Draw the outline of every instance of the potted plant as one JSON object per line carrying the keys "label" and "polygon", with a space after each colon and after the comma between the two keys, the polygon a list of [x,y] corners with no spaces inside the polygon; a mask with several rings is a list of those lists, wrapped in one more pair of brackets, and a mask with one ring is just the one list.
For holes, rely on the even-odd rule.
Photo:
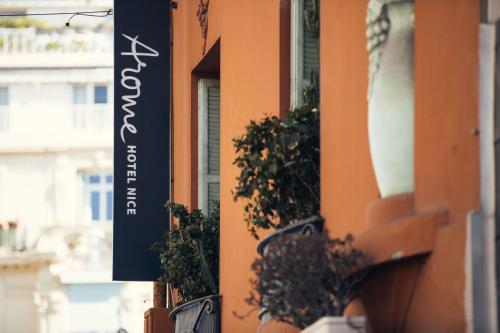
{"label": "potted plant", "polygon": [[[258,229],[281,229],[285,233],[291,233],[301,231],[305,228],[321,230],[323,220],[318,217],[320,204],[319,139],[319,113],[316,108],[305,107],[288,111],[283,119],[275,116],[268,116],[259,121],[251,121],[247,127],[244,135],[234,140],[237,156],[234,163],[241,171],[237,179],[238,183],[233,192],[234,200],[245,200],[244,208],[248,230],[256,239]],[[272,235],[258,246],[261,253],[269,241],[278,235]]]}
{"label": "potted plant", "polygon": [[165,206],[179,222],[173,224],[163,240],[153,246],[160,254],[160,258],[162,274],[160,278],[160,283],[169,283],[176,291],[176,307],[169,316],[175,321],[176,332],[220,332],[220,317],[219,272],[219,204],[214,204],[210,213],[206,216],[198,209],[188,210],[184,205],[168,202]]}
{"label": "potted plant", "polygon": [[367,258],[359,251],[352,247],[353,236],[348,236],[344,239],[331,239],[325,234],[302,235],[294,234],[282,235],[268,245],[268,251],[260,258],[256,259],[252,267],[258,279],[252,280],[253,289],[247,302],[255,308],[264,307],[275,320],[287,323],[301,329],[307,333],[322,333],[333,332],[337,333],[366,332],[366,319],[362,317],[343,317],[344,311],[351,301],[357,297],[366,274]]}

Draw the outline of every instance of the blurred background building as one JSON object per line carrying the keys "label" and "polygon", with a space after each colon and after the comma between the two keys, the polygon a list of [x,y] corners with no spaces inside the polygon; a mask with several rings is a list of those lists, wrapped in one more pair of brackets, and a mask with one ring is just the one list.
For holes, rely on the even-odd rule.
{"label": "blurred background building", "polygon": [[[29,332],[59,333],[116,332],[122,327],[129,332],[140,332],[142,328],[142,314],[148,306],[151,285],[147,283],[111,283],[112,199],[112,116],[113,44],[112,17],[102,18],[75,16],[68,28],[65,24],[70,15],[56,16],[0,17],[0,333]],[[0,13],[33,13],[105,10],[112,8],[112,0],[9,0],[0,2]]]}

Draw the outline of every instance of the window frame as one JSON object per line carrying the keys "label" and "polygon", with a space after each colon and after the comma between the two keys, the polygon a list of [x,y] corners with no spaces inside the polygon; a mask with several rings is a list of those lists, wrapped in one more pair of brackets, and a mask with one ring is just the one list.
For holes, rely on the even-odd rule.
{"label": "window frame", "polygon": [[[106,84],[102,84],[94,83],[93,86],[93,97],[92,101],[94,105],[108,105],[109,103],[109,86]],[[96,90],[99,88],[104,88],[105,90],[105,102],[97,102],[96,99],[96,95],[97,97]]]}
{"label": "window frame", "polygon": [[[108,205],[107,200],[107,196],[110,191],[113,197],[113,178],[111,178],[111,183],[107,183],[107,177],[113,177],[112,171],[80,171],[83,188],[83,198],[82,202],[83,210],[83,223],[99,224],[110,223],[113,221],[113,200],[111,200],[111,205],[110,209],[111,213],[111,218],[107,219],[107,211]],[[91,192],[99,192],[99,219],[93,219]],[[99,183],[91,184],[89,179],[94,176],[99,176]]]}
{"label": "window frame", "polygon": [[[77,83],[72,85],[73,129],[81,130],[94,129],[105,129],[112,124],[112,106],[111,102],[113,97],[111,94],[112,90],[109,83],[93,82],[94,83],[81,84]],[[106,103],[96,103],[96,88],[100,87],[106,88]],[[84,103],[75,103],[75,92],[76,88],[83,88],[85,91],[85,99]],[[111,120],[107,119],[111,116]]]}
{"label": "window frame", "polygon": [[3,122],[0,122],[0,132],[9,132],[11,127],[10,116],[10,105],[11,107],[10,98],[10,90],[9,86],[0,86],[0,89],[5,89],[6,93],[6,104],[0,104],[0,113],[1,113],[0,117],[4,118],[3,119]]}
{"label": "window frame", "polygon": [[[74,84],[76,85],[72,85],[72,105],[87,105],[88,103],[88,88],[86,85],[82,84]],[[83,102],[77,102],[75,97],[77,96],[76,91],[81,88],[84,94]]]}

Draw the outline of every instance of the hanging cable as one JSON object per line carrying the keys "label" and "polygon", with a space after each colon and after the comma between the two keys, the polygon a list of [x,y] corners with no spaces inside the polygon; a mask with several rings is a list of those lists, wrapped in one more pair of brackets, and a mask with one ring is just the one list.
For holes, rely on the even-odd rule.
{"label": "hanging cable", "polygon": [[105,17],[113,15],[113,9],[106,10],[90,11],[66,12],[59,12],[37,13],[11,13],[1,14],[0,12],[0,17],[17,17],[40,16],[49,16],[66,15],[70,15],[70,16],[66,23],[66,26],[70,27],[70,21],[76,16],[103,17]]}
{"label": "hanging cable", "polygon": [[66,26],[69,27],[71,19],[72,19],[76,16],[81,16],[100,17],[105,17],[109,16],[113,14],[113,10],[111,9],[110,9],[105,12],[101,12],[97,13],[96,12],[92,13],[84,12],[78,12],[74,13],[71,17],[70,16],[67,22],[66,21]]}

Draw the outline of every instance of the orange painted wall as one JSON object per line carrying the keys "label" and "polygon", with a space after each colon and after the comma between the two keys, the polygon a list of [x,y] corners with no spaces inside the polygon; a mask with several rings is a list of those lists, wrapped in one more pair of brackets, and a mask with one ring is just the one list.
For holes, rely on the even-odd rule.
{"label": "orange painted wall", "polygon": [[438,205],[449,206],[452,222],[461,222],[468,211],[473,207],[479,207],[479,136],[473,134],[478,127],[479,115],[479,83],[478,79],[479,59],[479,0],[445,0],[439,1],[421,0],[416,2],[415,10],[416,20],[415,47],[417,51],[415,60],[416,72],[415,82],[416,114],[416,191],[418,195],[416,199],[417,210],[426,210]]}
{"label": "orange painted wall", "polygon": [[[280,44],[284,44],[287,28],[279,23],[283,18],[283,6],[288,6],[288,1],[270,0],[237,1],[231,0],[211,0],[209,7],[209,23],[207,43],[207,51],[220,39],[221,125],[221,265],[220,289],[223,295],[222,308],[222,331],[226,333],[239,332],[254,332],[259,324],[256,311],[245,322],[235,317],[232,313],[245,314],[250,310],[245,301],[250,289],[249,280],[253,275],[249,267],[257,254],[256,249],[257,241],[251,237],[244,222],[242,205],[233,201],[231,190],[236,184],[237,169],[232,165],[235,155],[232,139],[243,133],[245,125],[252,119],[259,119],[265,115],[279,114],[289,95],[286,67],[280,59],[289,54],[280,49]],[[196,86],[193,82],[192,72],[203,58],[201,51],[202,39],[196,12],[199,1],[195,0],[178,1],[178,9],[173,11],[173,159],[173,200],[194,205],[192,193],[196,190],[196,184],[193,180],[192,171],[196,172],[196,162],[192,158],[196,144],[192,142],[193,117],[191,112],[196,112],[192,91]]]}
{"label": "orange painted wall", "polygon": [[[417,213],[423,213],[440,206],[449,208],[450,225],[440,230],[433,253],[424,265],[407,317],[405,332],[466,332],[466,269],[465,264],[467,213],[479,207],[479,156],[478,137],[471,134],[478,125],[478,52],[479,0],[416,0],[415,5],[415,168],[415,204]],[[368,150],[366,86],[368,82],[365,20],[367,0],[322,0],[321,5],[321,183],[322,214],[331,233],[342,236],[348,232],[359,233],[365,226],[367,207],[378,195]]]}
{"label": "orange painted wall", "polygon": [[465,265],[467,221],[467,213],[479,207],[479,137],[473,134],[478,125],[479,117],[479,50],[479,0],[446,0],[440,1],[418,0],[415,6],[416,27],[415,36],[415,98],[416,102],[415,123],[415,177],[416,181],[415,202],[417,212],[423,212],[439,206],[449,208],[450,225],[442,229],[436,243],[434,251],[423,271],[408,318],[412,332],[435,331],[449,331],[464,332],[467,326],[465,291],[467,278]]}
{"label": "orange painted wall", "polygon": [[[202,44],[201,31],[196,14],[199,1],[178,1],[178,8],[172,11],[172,53],[173,61],[172,65],[173,85],[172,103],[173,153],[173,199],[191,206],[191,188],[197,184],[192,184],[191,171],[197,167],[192,158],[192,154],[196,154],[192,149],[192,128],[193,120],[191,116],[193,109],[197,106],[192,104],[192,82],[191,78],[192,72],[196,66],[202,59]],[[213,46],[220,36],[220,11],[221,1],[212,0],[210,4],[209,19],[209,30],[206,50]]]}
{"label": "orange painted wall", "polygon": [[361,231],[365,224],[367,203],[379,197],[369,153],[367,119],[368,58],[366,48],[366,33],[365,22],[367,1],[363,0],[321,0],[320,37],[321,99],[320,103],[321,121],[321,211],[331,234],[338,236]]}
{"label": "orange painted wall", "polygon": [[[451,223],[440,231],[433,254],[424,266],[408,316],[405,332],[465,332],[465,257],[466,213],[479,206],[479,163],[478,138],[470,134],[478,122],[478,38],[479,0],[417,0],[415,6],[416,25],[415,36],[415,184],[415,204],[417,212],[425,212],[436,207],[448,207]],[[249,310],[244,301],[249,289],[250,264],[256,255],[256,243],[246,230],[240,204],[233,201],[230,191],[234,186],[238,170],[231,165],[235,155],[231,140],[242,132],[250,119],[257,119],[266,114],[280,114],[288,98],[288,87],[283,59],[287,60],[283,37],[283,6],[289,5],[287,0],[210,0],[207,51],[220,39],[221,119],[221,262],[222,328],[224,333],[241,332],[255,332],[258,322],[255,313],[244,322],[236,318],[232,311],[243,314]],[[365,20],[367,0],[321,0],[321,186],[322,212],[331,235],[342,236],[349,232],[357,234],[365,228],[367,207],[378,195],[368,147],[366,92],[368,81]],[[173,14],[173,81],[173,196],[176,201],[191,204],[196,186],[192,176],[195,168],[192,113],[196,111],[193,102],[193,71],[203,58],[201,33],[196,13],[198,0],[181,0]]]}
{"label": "orange painted wall", "polygon": [[225,1],[224,10],[223,31],[221,41],[221,89],[222,93],[221,108],[221,123],[223,127],[221,134],[221,163],[222,217],[221,234],[221,290],[223,294],[222,327],[223,332],[254,332],[258,324],[256,313],[245,322],[234,317],[232,313],[235,310],[241,314],[249,310],[244,301],[249,292],[249,280],[253,275],[250,270],[250,264],[256,256],[256,241],[252,240],[244,225],[242,206],[233,202],[230,191],[234,186],[238,171],[232,164],[235,156],[232,139],[243,132],[250,119],[259,119],[265,114],[280,114],[279,30],[280,1],[259,0],[257,1]]}

